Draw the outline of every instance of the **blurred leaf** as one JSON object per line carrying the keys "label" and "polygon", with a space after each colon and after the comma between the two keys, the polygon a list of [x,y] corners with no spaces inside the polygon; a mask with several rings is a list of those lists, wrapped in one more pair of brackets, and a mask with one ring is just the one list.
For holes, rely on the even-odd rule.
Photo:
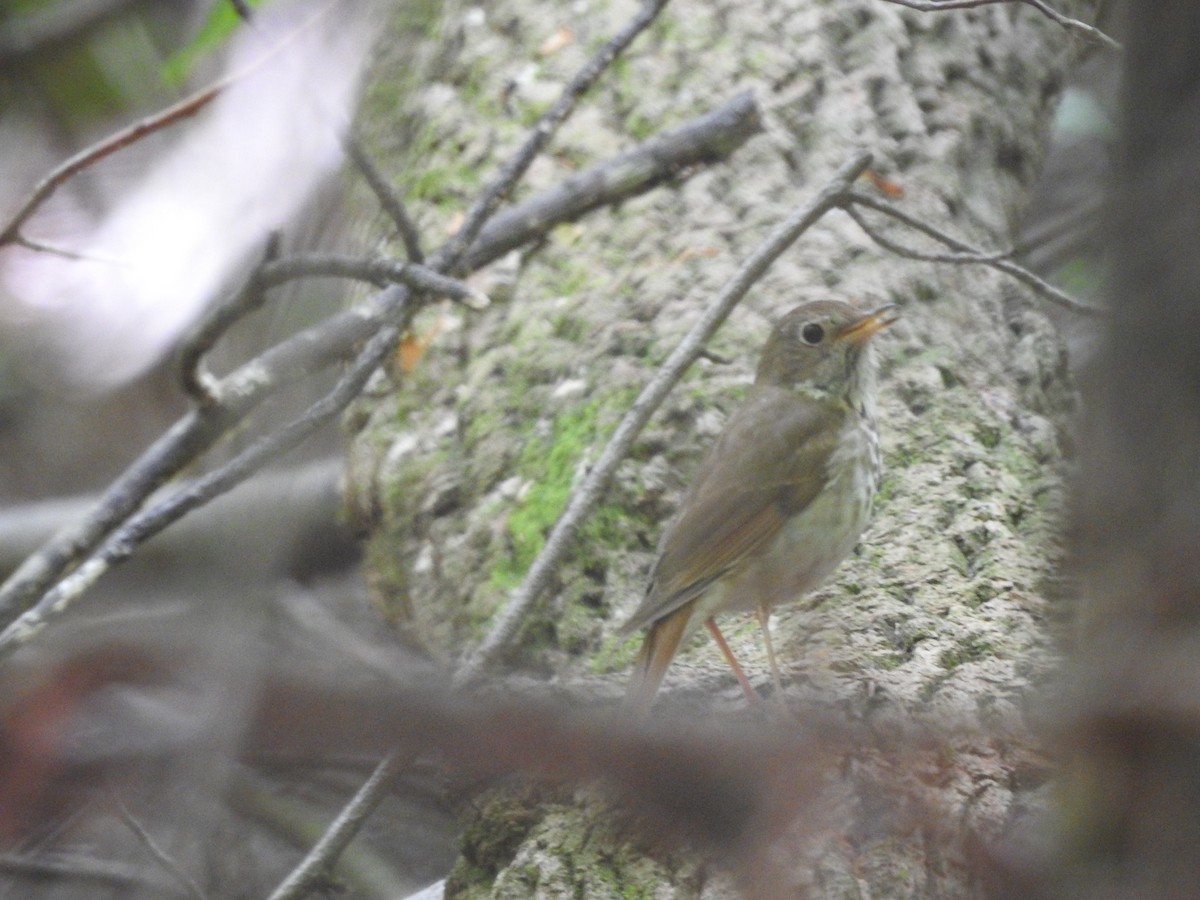
{"label": "blurred leaf", "polygon": [[[173,87],[181,86],[191,73],[196,63],[222,45],[238,26],[243,24],[233,4],[227,0],[217,0],[209,15],[191,42],[172,55],[163,65],[161,74],[164,82]],[[244,0],[250,8],[260,7],[265,0]]]}

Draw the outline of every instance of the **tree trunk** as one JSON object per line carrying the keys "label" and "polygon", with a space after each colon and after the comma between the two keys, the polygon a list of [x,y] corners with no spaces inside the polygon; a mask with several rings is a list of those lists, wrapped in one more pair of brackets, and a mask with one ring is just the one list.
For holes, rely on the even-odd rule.
{"label": "tree trunk", "polygon": [[[373,527],[369,556],[375,596],[408,639],[449,662],[471,650],[535,554],[578,476],[592,461],[627,405],[748,252],[855,151],[869,149],[896,205],[983,249],[1005,248],[1039,167],[1048,120],[1064,74],[1085,48],[1073,35],[1022,3],[922,14],[877,0],[740,2],[674,3],[583,104],[528,182],[535,191],[751,87],[764,110],[766,129],[725,164],[553,232],[542,247],[481,274],[480,285],[500,301],[480,315],[446,309],[418,320],[417,337],[438,332],[417,367],[361,406],[351,463],[352,501]],[[935,764],[906,774],[902,790],[865,747],[839,772],[846,801],[838,832],[796,854],[796,880],[830,896],[955,897],[976,894],[959,845],[901,825],[903,796],[914,796],[960,833],[995,839],[1037,802],[1044,767],[1025,719],[1028,689],[1054,660],[1046,623],[1055,617],[1063,426],[1073,398],[1061,345],[1038,302],[1017,282],[988,268],[904,260],[874,245],[845,214],[834,210],[777,262],[710,347],[730,363],[699,362],[652,421],[505,662],[591,702],[619,695],[638,643],[614,634],[643,593],[657,538],[703,452],[748,383],[771,321],[801,300],[826,297],[902,306],[903,318],[882,339],[880,424],[885,472],[873,526],[824,590],[778,611],[773,630],[792,702],[836,709],[882,738],[917,721],[955,730]],[[451,5],[432,83],[420,87],[406,153],[393,160],[428,234],[447,227],[466,190],[509,151],[573,69],[635,8],[628,2],[558,13],[505,0],[486,6],[486,22]],[[577,797],[536,804],[497,795],[477,808],[453,883],[456,896],[725,896],[732,884],[686,855],[648,860]],[[661,709],[738,710],[743,701],[708,638],[698,638],[675,660],[660,699]],[[732,619],[725,632],[755,681],[767,671],[756,624]],[[365,127],[378,151],[395,128],[394,98],[377,93],[367,104]],[[573,41],[549,54],[538,49],[560,24],[572,28]],[[1094,22],[1101,1],[1076,0],[1060,9]],[[908,245],[936,248],[879,220],[881,230]]]}

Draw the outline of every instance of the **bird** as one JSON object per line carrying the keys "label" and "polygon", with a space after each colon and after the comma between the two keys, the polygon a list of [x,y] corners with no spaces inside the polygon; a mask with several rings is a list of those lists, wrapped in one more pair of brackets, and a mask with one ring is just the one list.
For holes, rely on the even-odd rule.
{"label": "bird", "polygon": [[753,610],[761,625],[776,696],[782,704],[782,683],[770,635],[769,614],[777,604],[792,601],[818,587],[853,549],[869,519],[881,471],[881,456],[875,423],[876,367],[871,338],[898,318],[896,305],[890,303],[866,312],[841,300],[822,299],[802,303],[784,314],[772,328],[761,355],[754,382],[696,471],[678,512],[662,534],[644,599],[619,632],[624,636],[647,629],[626,695],[626,706],[639,715],[649,711],[664,676],[677,651],[703,623],[727,660],[751,706],[760,701],[716,624],[715,615]]}

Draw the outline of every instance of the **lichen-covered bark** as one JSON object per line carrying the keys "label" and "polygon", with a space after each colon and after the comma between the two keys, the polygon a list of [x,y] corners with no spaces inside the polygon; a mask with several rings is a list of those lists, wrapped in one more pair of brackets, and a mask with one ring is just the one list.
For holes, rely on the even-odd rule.
{"label": "lichen-covered bark", "polygon": [[[857,148],[875,153],[875,170],[902,188],[904,208],[985,247],[1005,246],[1038,167],[1046,124],[1063,73],[1082,49],[1065,31],[1021,4],[922,15],[877,0],[679,1],[615,68],[530,175],[533,190],[751,87],[766,111],[767,130],[723,166],[697,173],[672,187],[555,231],[544,246],[479,277],[501,301],[479,316],[440,310],[417,323],[437,335],[416,371],[385,385],[360,410],[351,470],[354,506],[370,520],[372,581],[381,605],[414,642],[448,661],[468,650],[527,566],[580,471],[589,464],[631,398],[736,266],[772,226]],[[780,260],[719,334],[712,349],[733,362],[697,365],[648,428],[507,662],[592,696],[615,696],[636,647],[613,634],[640,597],[662,523],[673,512],[691,470],[747,384],[770,321],[798,301],[825,296],[901,304],[904,318],[877,343],[883,357],[880,421],[886,471],[875,520],[856,553],[821,592],[777,613],[775,632],[791,699],[838,708],[882,734],[915,720],[970,722],[980,731],[945,748],[938,770],[911,774],[932,807],[987,838],[1009,829],[1041,777],[1023,720],[1030,685],[1053,664],[1046,627],[1055,600],[1061,428],[1071,401],[1063,353],[1037,302],[1012,281],[987,269],[903,261],[874,246],[847,217],[835,211]],[[408,143],[393,159],[430,234],[437,234],[571,71],[633,8],[633,3],[551,5],[500,0],[479,16],[451,5],[433,80],[415,93]],[[507,869],[460,866],[454,885],[462,896],[723,896],[734,889],[692,859],[646,861],[582,803],[567,799],[525,818]],[[798,856],[797,879],[834,897],[968,896],[974,891],[955,847],[888,830],[887,814],[854,812],[849,803],[844,832]],[[697,638],[667,675],[663,703],[735,708],[737,689],[709,642]],[[748,617],[725,631],[752,673],[766,671],[758,629]],[[392,98],[376,97],[365,121],[378,149],[391,148]],[[846,796],[869,792],[884,776],[863,759],[846,768]],[[573,43],[547,56],[537,49],[560,24],[573,28]],[[486,806],[469,834],[487,833],[488,814],[512,818],[500,801]],[[1064,10],[1093,20],[1101,3],[1078,0]]]}

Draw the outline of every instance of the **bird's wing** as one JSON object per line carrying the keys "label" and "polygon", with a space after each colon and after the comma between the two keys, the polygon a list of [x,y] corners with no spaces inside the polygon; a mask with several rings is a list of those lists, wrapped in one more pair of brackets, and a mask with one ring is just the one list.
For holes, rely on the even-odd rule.
{"label": "bird's wing", "polygon": [[699,469],[680,517],[665,531],[646,598],[621,631],[629,633],[678,609],[767,545],[789,516],[798,513],[811,503],[824,485],[826,468],[840,432],[843,411],[776,387],[754,386],[742,407],[735,413]]}

